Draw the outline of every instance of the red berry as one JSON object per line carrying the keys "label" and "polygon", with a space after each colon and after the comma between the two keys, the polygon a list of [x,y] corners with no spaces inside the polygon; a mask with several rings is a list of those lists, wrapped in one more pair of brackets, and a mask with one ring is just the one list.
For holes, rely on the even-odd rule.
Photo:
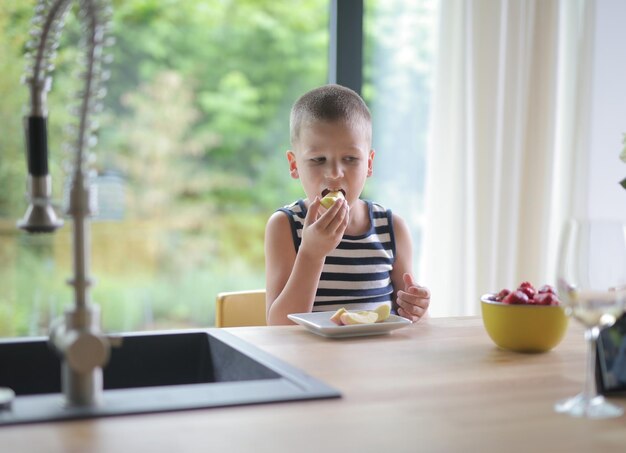
{"label": "red berry", "polygon": [[505,297],[502,301],[503,303],[508,304],[527,304],[529,301],[527,294],[519,290],[512,292]]}
{"label": "red berry", "polygon": [[536,291],[534,287],[529,283],[527,282],[523,282],[518,289],[518,291],[520,291],[526,294],[529,299],[533,299],[536,293]]}
{"label": "red berry", "polygon": [[546,293],[550,293],[556,295],[556,291],[553,286],[547,285],[543,285],[538,291],[539,294]]}
{"label": "red berry", "polygon": [[531,298],[529,298],[528,304],[531,305],[537,305],[539,304],[539,300],[538,302],[537,297],[540,295],[537,293]]}
{"label": "red berry", "polygon": [[495,300],[498,301],[502,301],[505,297],[511,293],[511,291],[505,288],[506,289],[503,289],[495,296]]}
{"label": "red berry", "polygon": [[548,292],[544,292],[544,293],[537,294],[535,297],[535,303],[539,305],[559,305],[559,301],[556,295],[552,293]]}
{"label": "red berry", "polygon": [[560,302],[557,295],[553,294],[552,293],[552,297],[550,299],[550,305],[559,305],[560,303]]}
{"label": "red berry", "polygon": [[527,281],[523,281],[519,286],[519,288],[529,287],[530,288],[535,289],[533,285],[529,282]]}

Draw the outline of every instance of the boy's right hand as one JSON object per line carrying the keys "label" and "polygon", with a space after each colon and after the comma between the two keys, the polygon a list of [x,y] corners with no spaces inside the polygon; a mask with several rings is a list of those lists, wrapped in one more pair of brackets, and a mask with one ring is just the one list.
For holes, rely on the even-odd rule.
{"label": "boy's right hand", "polygon": [[347,227],[349,219],[349,209],[345,199],[340,199],[321,215],[319,215],[320,202],[320,198],[316,196],[315,200],[310,203],[304,223],[302,234],[302,240],[299,252],[317,259],[323,259],[337,247]]}

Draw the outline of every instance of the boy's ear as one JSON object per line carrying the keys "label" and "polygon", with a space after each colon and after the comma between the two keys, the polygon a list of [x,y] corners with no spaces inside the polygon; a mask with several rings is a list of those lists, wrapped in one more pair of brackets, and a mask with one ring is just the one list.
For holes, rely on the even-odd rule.
{"label": "boy's ear", "polygon": [[370,150],[368,158],[368,166],[367,177],[371,177],[373,174],[373,162],[375,154],[375,152],[372,148],[372,150]]}
{"label": "boy's ear", "polygon": [[299,179],[299,175],[298,172],[296,159],[295,154],[291,151],[287,151],[286,155],[289,163],[290,174],[293,179]]}

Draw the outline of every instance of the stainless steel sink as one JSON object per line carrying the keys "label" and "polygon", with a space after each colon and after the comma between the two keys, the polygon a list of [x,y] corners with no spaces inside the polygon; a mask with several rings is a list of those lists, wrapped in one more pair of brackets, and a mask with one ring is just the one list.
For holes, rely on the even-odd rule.
{"label": "stainless steel sink", "polygon": [[60,388],[60,361],[47,342],[47,338],[36,338],[0,340],[0,387],[10,387],[17,395],[9,408],[0,411],[0,425],[191,409],[286,401],[340,397],[340,393],[322,382],[281,361],[221,329],[210,329],[199,331],[180,331],[124,334],[122,347],[112,349],[110,361],[104,370],[104,397],[101,405],[87,408],[65,407]]}

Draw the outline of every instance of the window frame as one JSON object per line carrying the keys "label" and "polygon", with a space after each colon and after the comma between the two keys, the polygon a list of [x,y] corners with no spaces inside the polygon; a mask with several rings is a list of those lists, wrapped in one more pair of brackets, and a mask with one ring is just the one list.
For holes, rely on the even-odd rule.
{"label": "window frame", "polygon": [[364,4],[363,0],[330,0],[329,27],[329,54],[328,77],[329,83],[338,84],[350,88],[361,95],[363,80],[363,36]]}

